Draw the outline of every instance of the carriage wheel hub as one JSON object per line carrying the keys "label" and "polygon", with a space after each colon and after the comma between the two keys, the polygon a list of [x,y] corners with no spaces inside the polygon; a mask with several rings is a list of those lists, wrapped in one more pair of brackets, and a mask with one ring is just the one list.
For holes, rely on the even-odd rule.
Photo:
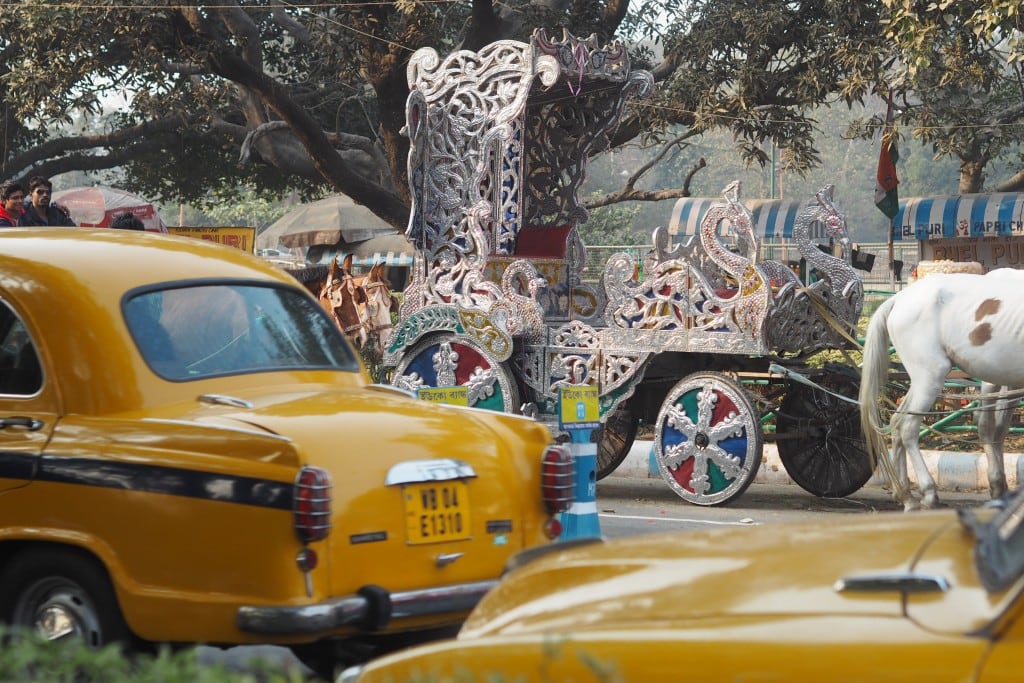
{"label": "carriage wheel hub", "polygon": [[702,432],[696,434],[694,441],[696,445],[699,449],[705,449],[709,445],[710,441],[707,435]]}

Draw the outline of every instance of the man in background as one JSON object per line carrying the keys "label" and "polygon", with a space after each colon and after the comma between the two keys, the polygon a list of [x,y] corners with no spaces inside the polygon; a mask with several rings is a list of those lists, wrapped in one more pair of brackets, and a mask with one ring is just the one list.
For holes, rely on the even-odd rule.
{"label": "man in background", "polygon": [[19,221],[24,209],[25,189],[19,182],[5,182],[0,188],[0,227],[13,227],[19,225]]}
{"label": "man in background", "polygon": [[28,182],[29,196],[25,204],[25,210],[21,218],[20,224],[24,226],[76,226],[68,214],[61,206],[51,203],[52,185],[47,178],[40,176],[33,176]]}

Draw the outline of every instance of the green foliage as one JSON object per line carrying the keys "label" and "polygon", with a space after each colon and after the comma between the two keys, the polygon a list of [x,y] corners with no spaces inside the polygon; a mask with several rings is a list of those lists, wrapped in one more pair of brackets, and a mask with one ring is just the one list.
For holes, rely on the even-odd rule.
{"label": "green foliage", "polygon": [[274,200],[292,193],[308,198],[322,194],[324,189],[321,184],[311,182],[304,177],[282,174],[279,169],[263,164],[239,164],[235,141],[206,133],[189,133],[175,136],[159,148],[141,150],[116,170],[117,186],[128,188],[148,198],[168,202],[183,202],[202,207],[211,207],[224,203],[247,199],[247,195],[259,195]]}
{"label": "green foliage", "polygon": [[[960,192],[978,192],[986,189],[986,167],[994,160],[1019,158],[1024,124],[1024,36],[1019,2],[1003,0],[974,0],[921,3],[886,0],[891,13],[886,26],[887,36],[902,58],[887,80],[896,88],[903,126],[912,127],[912,135],[932,146],[936,157],[950,157],[961,161],[962,174],[959,188]],[[1014,185],[994,183],[998,190],[1024,189],[1024,176]]]}
{"label": "green foliage", "polygon": [[[262,192],[250,187],[239,187],[229,193],[216,189],[196,200],[186,209],[183,224],[187,226],[253,226],[259,230],[269,225],[294,208],[294,204],[276,198],[275,194]],[[161,208],[161,213],[165,218],[179,215],[178,206],[167,205]]]}
{"label": "green foliage", "polygon": [[0,628],[0,680],[24,683],[170,683],[252,683],[259,680],[268,683],[297,683],[303,679],[299,668],[284,674],[268,663],[253,662],[250,673],[231,672],[222,665],[200,665],[194,648],[173,653],[164,649],[154,656],[126,656],[116,645],[93,650],[81,642],[48,641],[34,634],[22,631],[14,635]]}
{"label": "green foliage", "polygon": [[[23,3],[0,7],[4,60],[0,60],[0,123],[6,176],[117,169],[118,184],[159,201],[201,203],[217,194],[222,202],[240,187],[272,199],[295,192],[305,198],[328,188],[347,193],[399,226],[406,192],[407,140],[404,136],[408,57],[423,46],[447,54],[460,45],[476,47],[500,38],[526,39],[537,26],[556,36],[562,27],[581,37],[594,32],[601,43],[617,36],[628,39],[635,66],[656,69],[660,80],[653,100],[631,105],[629,118],[611,135],[613,148],[633,139],[656,144],[684,133],[699,144],[722,149],[716,165],[732,177],[737,167],[765,178],[769,165],[796,182],[822,169],[830,176],[847,176],[849,165],[824,107],[849,116],[849,108],[867,102],[859,135],[875,137],[881,115],[871,98],[894,85],[900,95],[900,129],[927,144],[918,161],[922,171],[933,156],[963,162],[961,189],[995,188],[1022,168],[1023,64],[1019,1],[1011,0],[835,2],[831,0],[665,0],[625,4],[608,0],[574,0],[570,2],[440,3],[416,0],[374,4],[324,3],[313,8],[263,0],[251,0],[242,6],[126,4],[108,0],[85,3]],[[688,154],[678,156],[680,174],[664,178],[661,187],[677,187],[695,160]],[[493,10],[492,22],[476,22],[470,8]],[[642,236],[654,227],[646,215],[633,216]],[[595,227],[594,243],[614,239],[604,227]],[[875,162],[865,159],[856,170],[870,178]],[[622,224],[629,215],[595,221]],[[856,190],[870,196],[871,184]]]}
{"label": "green foliage", "polygon": [[800,2],[771,1],[755,3],[727,0],[708,0],[688,3],[671,20],[663,36],[666,50],[680,66],[660,87],[658,97],[668,113],[658,117],[665,122],[690,126],[701,132],[720,130],[729,131],[742,164],[769,164],[768,142],[785,151],[786,169],[801,173],[819,164],[821,157],[814,140],[815,122],[810,113],[817,106],[837,99],[849,105],[869,95],[877,73],[885,67],[881,42],[880,5],[876,2],[840,3],[811,0]]}
{"label": "green foliage", "polygon": [[635,230],[634,226],[641,209],[635,205],[613,205],[605,207],[599,207],[591,210],[589,220],[580,226],[580,235],[586,245],[641,245],[649,243],[650,235],[645,235]]}
{"label": "green foliage", "polygon": [[[817,143],[828,163],[803,174],[785,171],[780,163],[763,168],[757,165],[745,166],[735,151],[731,136],[723,132],[709,133],[686,145],[654,166],[644,181],[647,187],[678,187],[686,173],[704,159],[707,165],[693,176],[690,187],[691,196],[719,198],[724,187],[734,180],[741,180],[743,200],[769,199],[774,191],[777,198],[805,201],[828,183],[836,186],[836,204],[844,214],[853,240],[859,242],[886,242],[887,221],[874,204],[873,191],[879,148],[878,136],[864,140],[845,137],[850,111],[843,108],[822,108],[813,114],[820,121]],[[911,142],[902,148],[898,168],[903,197],[951,194],[957,193],[959,165],[950,158],[936,161],[927,147]],[[623,153],[605,154],[592,160],[585,189],[593,195],[618,189],[624,179],[616,174],[625,166],[634,167],[653,159],[658,149],[636,149],[626,160]],[[633,202],[614,206],[635,209],[630,218],[638,239],[649,245],[654,227],[669,225],[677,198],[654,202]],[[592,209],[592,220],[581,227],[585,243],[594,244],[588,236],[591,223],[601,224],[601,209]],[[873,100],[873,111],[884,111],[884,102]],[[854,115],[872,111],[870,106],[853,109]],[[630,241],[617,242],[608,241],[604,244],[634,244]]]}

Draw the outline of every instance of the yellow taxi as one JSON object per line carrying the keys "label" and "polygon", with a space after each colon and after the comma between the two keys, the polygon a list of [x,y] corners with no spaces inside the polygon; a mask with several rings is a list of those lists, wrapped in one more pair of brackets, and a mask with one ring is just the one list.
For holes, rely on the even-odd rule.
{"label": "yellow taxi", "polygon": [[480,681],[693,681],[703,683],[812,682],[816,683],[945,682],[1011,683],[1022,680],[1024,659],[1024,491],[1003,503],[1003,508],[905,514],[885,513],[803,525],[772,525],[716,531],[650,535],[563,549],[553,546],[527,551],[508,575],[474,610],[456,639],[412,648],[342,672],[340,683]]}
{"label": "yellow taxi", "polygon": [[550,542],[561,533],[557,514],[572,502],[572,459],[544,426],[527,418],[424,402],[392,387],[373,385],[352,349],[315,299],[291,277],[252,255],[196,239],[130,231],[7,229],[0,236],[0,622],[34,628],[49,638],[82,637],[92,644],[127,643],[283,644],[320,672],[407,644],[450,634],[496,581],[515,552]]}

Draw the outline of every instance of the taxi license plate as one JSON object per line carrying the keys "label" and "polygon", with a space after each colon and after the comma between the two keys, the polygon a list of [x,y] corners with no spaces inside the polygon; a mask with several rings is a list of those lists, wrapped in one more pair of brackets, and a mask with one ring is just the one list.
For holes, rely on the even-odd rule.
{"label": "taxi license plate", "polygon": [[411,544],[424,544],[466,539],[470,538],[471,523],[467,484],[460,481],[446,481],[407,485],[403,490],[406,520],[407,542]]}

